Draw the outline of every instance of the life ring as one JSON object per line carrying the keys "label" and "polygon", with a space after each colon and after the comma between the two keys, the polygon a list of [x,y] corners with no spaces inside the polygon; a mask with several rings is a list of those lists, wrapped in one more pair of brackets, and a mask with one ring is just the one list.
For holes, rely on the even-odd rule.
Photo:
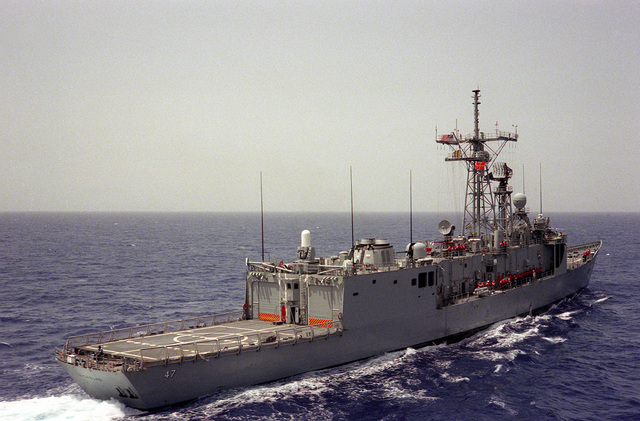
{"label": "life ring", "polygon": [[115,366],[114,362],[111,362],[110,364],[110,368],[112,371],[115,367]]}
{"label": "life ring", "polygon": [[337,316],[339,320],[342,320],[342,314],[340,311]]}
{"label": "life ring", "polygon": [[247,302],[245,301],[242,308],[246,311],[248,307]]}

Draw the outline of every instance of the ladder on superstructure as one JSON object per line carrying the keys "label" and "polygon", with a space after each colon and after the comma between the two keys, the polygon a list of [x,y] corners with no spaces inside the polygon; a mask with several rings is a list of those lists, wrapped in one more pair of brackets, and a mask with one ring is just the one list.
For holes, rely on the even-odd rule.
{"label": "ladder on superstructure", "polygon": [[309,322],[308,317],[308,308],[309,304],[308,299],[308,281],[303,283],[301,281],[300,290],[300,298],[299,319],[300,323],[307,326]]}

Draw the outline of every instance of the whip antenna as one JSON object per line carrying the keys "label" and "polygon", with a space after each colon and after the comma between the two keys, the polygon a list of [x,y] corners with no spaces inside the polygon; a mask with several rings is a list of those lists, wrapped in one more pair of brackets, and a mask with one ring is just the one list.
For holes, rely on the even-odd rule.
{"label": "whip antenna", "polygon": [[353,206],[353,187],[352,170],[352,166],[350,166],[350,185],[351,205],[351,234],[352,240],[351,245],[353,250],[353,248],[355,243],[354,236],[354,227]]}
{"label": "whip antenna", "polygon": [[263,200],[263,192],[262,175],[262,171],[260,171],[260,189],[261,217],[261,240],[262,258],[262,262],[264,262],[264,221]]}
{"label": "whip antenna", "polygon": [[413,243],[413,239],[412,222],[412,172],[410,169],[410,243]]}
{"label": "whip antenna", "polygon": [[539,177],[539,181],[540,187],[539,186],[540,194],[540,214],[544,213],[543,212],[543,198],[542,185],[542,181],[541,162],[539,165],[539,173],[540,173]]}

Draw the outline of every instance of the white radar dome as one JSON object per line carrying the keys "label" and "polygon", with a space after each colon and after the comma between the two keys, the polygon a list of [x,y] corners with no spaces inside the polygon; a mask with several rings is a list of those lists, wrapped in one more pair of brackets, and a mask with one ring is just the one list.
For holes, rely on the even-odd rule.
{"label": "white radar dome", "polygon": [[310,247],[311,245],[311,234],[309,230],[303,230],[301,233],[301,247]]}
{"label": "white radar dome", "polygon": [[521,209],[525,207],[527,202],[527,199],[524,193],[516,193],[513,197],[513,204],[517,209]]}

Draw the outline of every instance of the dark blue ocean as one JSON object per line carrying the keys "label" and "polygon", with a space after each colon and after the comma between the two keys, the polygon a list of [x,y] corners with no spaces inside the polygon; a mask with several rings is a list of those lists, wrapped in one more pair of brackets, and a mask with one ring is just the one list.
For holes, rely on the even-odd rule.
{"label": "dark blue ocean", "polygon": [[[504,321],[459,343],[393,352],[339,367],[305,374],[261,386],[225,391],[181,406],[150,412],[129,409],[116,402],[96,401],[85,394],[54,362],[54,348],[62,346],[70,335],[239,309],[243,303],[245,258],[260,259],[261,243],[259,214],[63,213],[0,213],[0,420],[220,420],[259,419],[406,420],[422,419],[525,420],[628,420],[640,418],[640,214],[564,214],[551,216],[551,224],[568,235],[571,245],[598,239],[604,240],[589,287],[576,296],[561,302],[542,315]],[[317,254],[328,257],[348,248],[351,242],[351,222],[348,214],[279,214],[265,215],[265,250],[272,260],[293,259],[302,229],[310,229]],[[410,239],[408,214],[368,214],[355,216],[356,238],[376,236],[388,239],[401,251]],[[434,214],[414,214],[414,239],[435,239],[438,217]]]}

